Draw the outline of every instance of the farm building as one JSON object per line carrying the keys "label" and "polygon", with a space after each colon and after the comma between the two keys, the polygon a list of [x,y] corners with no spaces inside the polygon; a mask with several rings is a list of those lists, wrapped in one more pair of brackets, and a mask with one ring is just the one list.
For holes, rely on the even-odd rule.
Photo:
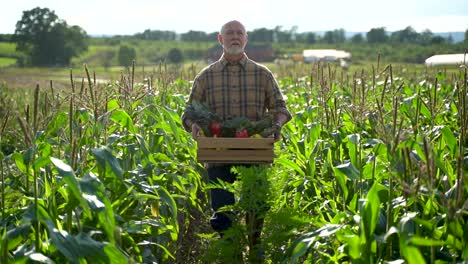
{"label": "farm building", "polygon": [[349,61],[351,58],[351,54],[348,52],[342,50],[328,49],[309,49],[307,50],[303,50],[303,56],[304,62],[311,63],[319,61],[326,61],[330,62],[335,61]]}
{"label": "farm building", "polygon": [[425,65],[429,66],[450,65],[457,65],[468,64],[468,56],[465,55],[467,54],[442,54],[438,55],[435,55],[430,57],[425,60]]}

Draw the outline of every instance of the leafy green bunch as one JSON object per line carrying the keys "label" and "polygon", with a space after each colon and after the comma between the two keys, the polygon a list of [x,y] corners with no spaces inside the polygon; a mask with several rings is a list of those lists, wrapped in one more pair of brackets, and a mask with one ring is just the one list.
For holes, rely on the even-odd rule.
{"label": "leafy green bunch", "polygon": [[194,101],[187,106],[185,113],[186,118],[198,124],[201,128],[206,136],[214,136],[209,126],[216,122],[220,123],[223,137],[235,137],[236,132],[240,130],[246,130],[249,136],[258,135],[261,137],[267,137],[271,135],[275,132],[273,128],[273,116],[270,114],[265,115],[263,118],[257,121],[252,121],[245,117],[235,117],[230,119],[224,120],[216,113],[212,112],[207,105],[204,104],[197,101]]}

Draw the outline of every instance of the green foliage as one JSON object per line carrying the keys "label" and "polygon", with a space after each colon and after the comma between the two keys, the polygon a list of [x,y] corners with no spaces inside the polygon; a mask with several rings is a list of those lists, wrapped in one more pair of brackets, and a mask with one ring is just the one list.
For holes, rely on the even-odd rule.
{"label": "green foliage", "polygon": [[180,35],[182,41],[193,42],[200,42],[211,41],[216,40],[218,33],[216,32],[209,34],[206,33],[202,31],[195,31],[191,30],[187,32]]}
{"label": "green foliage", "polygon": [[28,56],[27,65],[44,66],[68,65],[72,57],[76,56],[87,49],[87,36],[85,31],[78,26],[68,26],[66,22],[62,20],[52,11],[47,8],[40,8],[38,7],[31,10],[23,11],[23,17],[17,22],[14,39],[17,45],[17,50],[23,52]]}
{"label": "green foliage", "polygon": [[126,45],[120,45],[118,52],[118,59],[119,65],[125,66],[129,66],[132,65],[133,61],[136,60],[136,52],[134,48]]}
{"label": "green foliage", "polygon": [[339,30],[330,31],[326,31],[323,37],[323,41],[326,43],[331,44],[341,43],[345,42],[346,38],[345,37],[345,33],[344,29],[337,29]]}
{"label": "green foliage", "polygon": [[[428,35],[418,39],[417,43],[386,42],[369,44],[363,36],[357,35],[347,41],[330,44],[320,41],[318,35],[311,33],[303,37],[297,36],[297,42],[280,43],[270,43],[277,57],[290,54],[300,54],[305,49],[342,49],[348,51],[352,54],[352,64],[361,67],[370,61],[375,61],[380,53],[381,63],[415,63],[422,64],[426,58],[438,53],[464,53],[463,43],[448,44],[446,39],[438,36]],[[120,64],[118,58],[119,46],[123,45],[135,49],[135,56],[139,65],[152,65],[164,62],[169,62],[168,57],[170,49],[178,49],[181,53],[184,62],[190,63],[203,61],[207,58],[208,50],[216,46],[216,41],[195,42],[150,40],[133,37],[107,37],[89,38],[89,49],[70,59],[73,66],[84,64],[107,67],[131,64]],[[19,65],[26,65],[30,60],[23,58],[22,52],[14,51],[15,47],[13,43],[0,42],[0,57],[17,58]],[[249,38],[251,44],[258,46],[268,46],[263,42],[253,41]],[[2,44],[7,46],[3,54]]]}
{"label": "green foliage", "polygon": [[147,29],[142,33],[138,33],[134,35],[136,38],[148,40],[155,40],[170,41],[174,41],[176,38],[176,33],[171,31],[167,31],[153,30]]}
{"label": "green foliage", "polygon": [[350,40],[352,42],[350,43],[359,44],[364,42],[364,38],[362,34],[356,34],[352,36]]}
{"label": "green foliage", "polygon": [[183,55],[181,50],[176,48],[171,48],[173,49],[170,49],[167,55],[167,58],[169,62],[177,64],[178,64],[184,61]]}
{"label": "green foliage", "polygon": [[4,67],[8,66],[15,65],[17,61],[17,59],[11,58],[1,58],[0,56],[0,67]]}
{"label": "green foliage", "polygon": [[258,134],[263,137],[271,136],[275,131],[273,129],[273,116],[269,114],[266,115],[261,119],[257,121],[252,121],[245,117],[237,117],[226,120],[222,120],[221,117],[209,109],[208,106],[197,101],[194,101],[187,105],[184,113],[184,117],[199,125],[203,131],[204,135],[209,137],[213,136],[210,125],[214,123],[219,123],[222,132],[221,137],[235,137],[236,131],[244,128],[249,136]]}
{"label": "green foliage", "polygon": [[254,212],[260,214],[264,214],[270,208],[273,201],[272,196],[272,191],[270,175],[271,169],[269,166],[238,166],[232,169],[238,176],[240,181],[236,181],[234,186],[236,194],[239,199],[235,207],[239,208],[239,211],[244,212]]}
{"label": "green foliage", "polygon": [[[262,236],[264,256],[271,263],[372,263],[395,262],[420,263],[461,263],[468,260],[467,187],[465,183],[467,167],[466,69],[457,69],[457,75],[425,70],[417,74],[403,67],[370,68],[342,75],[329,65],[317,65],[300,78],[288,77],[278,79],[294,118],[283,129],[282,139],[275,144],[276,160],[271,166],[236,167],[239,180],[233,185],[224,184],[217,186],[234,191],[238,202],[232,207],[241,220],[247,211],[265,214],[265,223]],[[2,111],[0,116],[1,233],[0,262],[5,263],[23,262],[88,263],[203,263],[237,259],[251,262],[256,255],[246,254],[251,224],[238,220],[231,232],[233,241],[219,240],[207,225],[211,213],[206,193],[205,172],[196,159],[196,143],[182,127],[180,116],[184,111],[190,79],[161,68],[161,75],[152,79],[145,73],[138,77],[123,75],[121,80],[104,84],[92,81],[91,77],[80,87],[74,83],[73,90],[37,89],[33,98],[25,92],[21,97],[14,94],[21,91],[1,84]],[[14,148],[6,149],[11,142],[15,143]]]}
{"label": "green foliage", "polygon": [[372,28],[366,35],[367,41],[370,43],[383,43],[387,41],[388,37],[386,34],[385,28]]}
{"label": "green foliage", "polygon": [[[68,110],[57,109],[49,113],[46,107],[41,114],[33,112],[43,122],[32,146],[22,145],[27,149],[12,154],[7,160],[13,162],[23,176],[14,178],[9,172],[7,181],[2,180],[2,202],[7,199],[8,203],[2,203],[2,228],[9,231],[8,235],[2,233],[3,244],[14,250],[21,242],[25,247],[14,256],[2,245],[1,261],[25,259],[49,259],[62,263],[126,263],[134,261],[142,263],[166,261],[174,256],[175,247],[168,246],[179,239],[179,226],[185,228],[184,222],[177,222],[185,217],[185,213],[180,214],[179,208],[199,211],[198,191],[201,184],[196,162],[188,158],[194,154],[175,152],[175,148],[194,144],[177,135],[183,133],[175,110],[160,105],[160,99],[149,93],[142,97],[143,85],[135,85],[134,102],[129,104],[117,90],[104,94],[92,92],[94,87],[91,82],[89,93],[83,91],[70,101]],[[39,202],[34,202],[19,210],[13,199],[17,194],[17,187],[23,189],[22,194]],[[135,126],[136,117],[143,113],[147,117],[142,120],[146,127],[144,131]],[[68,154],[63,156],[52,149],[63,148]],[[30,135],[32,128],[25,124],[24,134]],[[110,104],[103,106],[92,105],[106,101]],[[89,146],[89,151],[81,151],[82,146]],[[154,254],[144,255],[145,250],[151,250]],[[34,247],[37,254],[28,253]],[[113,111],[108,113],[104,112],[107,107]],[[187,164],[180,166],[182,160],[186,160]],[[17,228],[17,218],[22,224]],[[83,107],[74,107],[84,102]],[[23,216],[28,216],[27,220],[21,220]],[[180,192],[178,199],[173,195]],[[6,214],[15,216],[7,219]],[[108,135],[101,138],[101,132]],[[151,237],[158,237],[150,243]],[[138,162],[142,167],[134,167]],[[124,252],[125,248],[129,248],[130,252]],[[41,174],[42,168],[48,171]],[[89,162],[80,163],[89,158]]]}
{"label": "green foliage", "polygon": [[[61,19],[48,34],[44,34],[34,43],[39,49],[33,50],[31,45],[27,46],[22,44],[26,40],[31,41],[35,38],[13,36],[13,39],[21,40],[18,44],[18,52],[13,55],[9,52],[3,54],[1,46],[3,42],[9,42],[12,37],[8,35],[0,35],[0,57],[18,58],[18,65],[23,66],[31,65],[33,54],[36,61],[48,60],[43,65],[57,65],[71,62],[76,65],[85,64],[108,67],[119,65],[128,65],[132,60],[121,63],[116,56],[118,52],[118,46],[125,45],[134,48],[139,65],[147,65],[167,61],[169,51],[173,49],[179,49],[181,53],[174,57],[179,61],[181,55],[184,61],[198,61],[206,59],[210,49],[217,46],[217,32],[207,33],[200,31],[191,31],[178,35],[172,31],[149,30],[133,35],[85,38],[86,33],[76,26],[70,28]],[[426,58],[438,53],[460,53],[464,52],[463,42],[454,43],[450,38],[437,35],[428,30],[417,32],[410,27],[393,32],[386,32],[384,28],[373,28],[364,35],[358,34],[349,39],[345,38],[346,32],[342,29],[338,29],[327,31],[322,35],[314,32],[297,32],[297,28],[285,29],[279,26],[272,29],[262,28],[249,31],[249,45],[259,46],[273,45],[276,56],[292,54],[300,54],[303,49],[319,48],[317,49],[332,48],[344,49],[352,53],[353,62],[358,64],[370,61],[374,61],[378,53],[383,54],[387,63],[423,63]],[[38,8],[26,12],[35,16],[40,16],[48,12],[52,13],[48,19],[35,19],[41,23],[46,24],[53,21],[49,18],[57,17],[52,10]],[[32,29],[25,33],[32,36]],[[82,47],[90,45],[88,51]],[[48,49],[43,47],[54,47],[54,49]],[[26,23],[32,22],[27,18]],[[65,39],[65,46],[61,47]]]}
{"label": "green foliage", "polygon": [[0,34],[0,42],[10,42],[12,39],[12,34]]}
{"label": "green foliage", "polygon": [[9,42],[0,42],[0,57],[13,57],[18,56],[18,52],[16,51],[16,47],[15,43]]}

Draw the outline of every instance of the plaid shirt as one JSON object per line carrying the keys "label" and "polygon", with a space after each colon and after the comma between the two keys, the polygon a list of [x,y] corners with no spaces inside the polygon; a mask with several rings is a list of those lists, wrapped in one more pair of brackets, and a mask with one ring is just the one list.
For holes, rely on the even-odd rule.
{"label": "plaid shirt", "polygon": [[[271,112],[275,116],[279,113],[286,115],[288,122],[292,117],[288,110],[279,87],[274,77],[268,68],[251,60],[245,55],[239,62],[233,63],[228,62],[223,56],[216,62],[208,66],[199,73],[194,80],[191,93],[188,102],[189,105],[192,101],[198,101],[205,104],[225,120],[242,116],[254,121],[262,119],[267,112]],[[183,114],[182,119],[185,128],[190,131],[190,127],[186,127],[186,119]]]}

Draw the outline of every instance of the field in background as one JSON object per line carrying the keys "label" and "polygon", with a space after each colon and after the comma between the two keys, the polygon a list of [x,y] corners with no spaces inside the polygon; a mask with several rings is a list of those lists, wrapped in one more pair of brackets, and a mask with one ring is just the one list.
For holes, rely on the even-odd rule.
{"label": "field in background", "polygon": [[17,62],[18,51],[17,53],[15,49],[16,47],[15,43],[2,42],[0,42],[0,68],[10,66],[14,66]]}
{"label": "field in background", "polygon": [[[84,64],[88,67],[92,74],[98,72],[98,79],[102,81],[119,80],[121,76],[129,71],[129,65],[119,65],[118,60],[119,47],[128,46],[136,50],[136,61],[137,72],[162,72],[161,67],[180,67],[179,72],[187,72],[182,69],[192,69],[192,73],[207,65],[207,55],[209,49],[219,45],[215,42],[157,41],[120,38],[91,38],[88,51],[73,59],[70,67],[56,68],[16,68],[15,64],[21,64],[23,55],[15,50],[15,44],[6,42],[0,42],[0,84],[10,88],[33,89],[38,84],[43,88],[50,86],[50,81],[54,81],[54,86],[59,89],[69,87],[70,69],[77,80],[84,79]],[[425,46],[409,44],[356,44],[350,43],[328,44],[317,44],[309,45],[297,43],[272,43],[273,48],[277,57],[289,56],[293,54],[299,54],[305,49],[343,49],[351,52],[352,59],[347,73],[351,75],[364,69],[371,70],[372,64],[378,71],[377,67],[383,68],[390,64],[394,65],[398,70],[412,72],[416,71],[421,72],[425,71],[424,59],[436,53],[459,53],[464,52],[461,44],[453,45],[442,44],[437,46]],[[290,61],[283,66],[270,61],[264,62],[278,77],[291,76],[295,78],[309,75],[310,69],[314,66]],[[181,65],[175,65],[166,64],[169,51],[174,48],[181,50],[184,60]],[[451,66],[450,71],[458,70]],[[430,67],[427,71],[436,71]]]}
{"label": "field in background", "polygon": [[[136,54],[135,62],[139,65],[145,65],[147,66],[156,65],[162,62],[168,62],[168,57],[170,50],[175,49],[180,51],[184,63],[190,63],[200,61],[206,61],[210,56],[208,51],[219,46],[216,40],[203,42],[177,41],[168,41],[146,40],[130,37],[121,37],[103,38],[93,37],[89,39],[89,45],[88,50],[79,56],[72,59],[71,66],[74,67],[87,64],[94,68],[101,67],[105,68],[126,65],[119,65],[118,55],[120,47],[124,46],[135,50]],[[404,43],[384,43],[380,44],[358,43],[349,42],[332,44],[322,43],[309,44],[292,42],[288,43],[272,43],[252,42],[251,44],[264,49],[271,46],[273,49],[273,58],[282,58],[302,53],[304,49],[337,49],[344,50],[351,53],[352,57],[352,64],[361,66],[367,62],[376,62],[379,55],[383,63],[402,64],[402,63],[423,64],[425,59],[435,54],[464,53],[466,48],[462,42],[453,44],[444,43],[431,45],[427,45]],[[15,44],[7,42],[0,42],[0,58],[6,58],[17,59],[18,64],[21,64],[23,55],[15,50]]]}
{"label": "field in background", "polygon": [[17,55],[16,48],[16,44],[8,42],[0,42],[0,53],[1,57],[5,57]]}
{"label": "field in background", "polygon": [[15,65],[17,60],[13,58],[0,58],[0,67],[4,67],[8,66]]}

